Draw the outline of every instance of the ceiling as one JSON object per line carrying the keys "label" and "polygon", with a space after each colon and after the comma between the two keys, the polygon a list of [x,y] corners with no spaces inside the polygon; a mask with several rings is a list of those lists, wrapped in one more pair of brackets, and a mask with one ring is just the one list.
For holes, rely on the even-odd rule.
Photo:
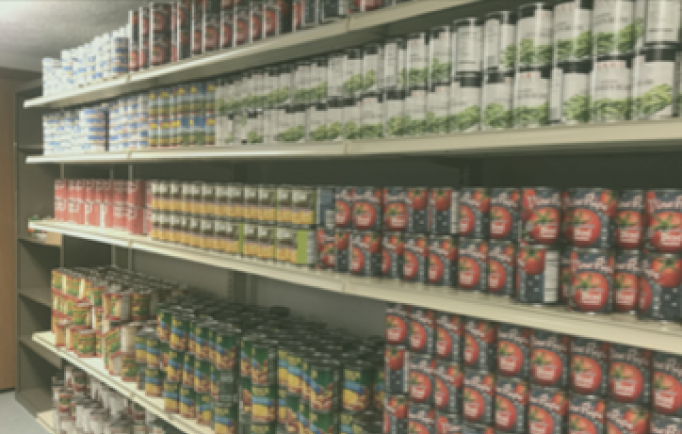
{"label": "ceiling", "polygon": [[89,41],[95,36],[120,27],[127,23],[127,10],[149,3],[149,1],[137,0],[0,0],[0,68],[6,68],[35,71],[41,71],[41,58],[46,57],[59,57],[62,49],[74,47]]}

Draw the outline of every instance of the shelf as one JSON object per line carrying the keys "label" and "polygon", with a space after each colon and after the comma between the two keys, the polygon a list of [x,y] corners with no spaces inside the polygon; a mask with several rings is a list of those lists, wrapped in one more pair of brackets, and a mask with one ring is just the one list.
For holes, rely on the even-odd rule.
{"label": "shelf", "polygon": [[18,292],[19,296],[29,299],[41,305],[51,308],[52,305],[50,289],[45,287],[44,289],[20,289]]}
{"label": "shelf", "polygon": [[44,389],[40,388],[32,388],[30,389],[26,389],[16,393],[16,399],[26,406],[27,406],[30,412],[37,416],[40,413],[46,412],[52,409],[54,406],[49,388]]}
{"label": "shelf", "polygon": [[50,433],[55,434],[59,434],[54,430],[52,426],[53,422],[53,414],[54,410],[47,410],[42,412],[38,412],[36,415],[36,420],[44,429]]}
{"label": "shelf", "polygon": [[[25,102],[24,107],[58,108],[89,103],[157,86],[169,85],[191,80],[197,80],[247,69],[316,55],[361,44],[388,36],[403,34],[416,28],[426,29],[433,24],[433,18],[442,24],[453,17],[441,13],[463,6],[494,3],[487,0],[416,0],[389,8],[364,14],[358,14],[346,19],[312,29],[293,33],[236,48],[207,54],[182,61],[128,74],[121,77],[63,93],[35,98]],[[409,21],[409,27],[401,25],[400,21]]]}
{"label": "shelf", "polygon": [[43,156],[30,156],[25,160],[29,164],[61,163],[76,164],[100,164],[214,160],[301,159],[385,156],[416,155],[505,155],[539,154],[576,152],[599,153],[615,151],[630,152],[676,150],[682,148],[682,122],[678,120],[655,122],[632,122],[603,125],[595,125],[481,132],[466,134],[334,143],[291,145],[256,145],[244,146],[130,151],[125,153],[113,153]]}
{"label": "shelf", "polygon": [[124,382],[119,378],[114,377],[109,374],[104,367],[103,361],[98,358],[91,358],[85,359],[79,358],[74,354],[63,349],[57,348],[54,344],[54,334],[48,331],[33,334],[33,339],[36,343],[48,350],[111,387],[124,396],[136,402],[155,415],[189,434],[214,434],[211,428],[198,425],[192,420],[182,418],[178,415],[167,414],[164,410],[164,402],[162,398],[152,398],[145,396],[144,391],[138,391],[135,382]]}
{"label": "shelf", "polygon": [[234,257],[153,241],[147,238],[53,222],[36,222],[30,224],[38,229],[58,232],[72,236],[106,242],[109,238],[113,241],[124,244],[133,249],[190,261],[196,263],[248,273],[268,278],[312,287],[318,289],[383,301],[410,304],[463,315],[471,315],[482,319],[504,322],[656,350],[682,354],[682,326],[675,324],[664,324],[627,319],[617,316],[601,316],[567,312],[564,307],[530,307],[495,298],[459,292],[455,290],[408,285],[385,280],[352,277],[347,275],[277,265],[255,260]]}
{"label": "shelf", "polygon": [[19,342],[31,350],[35,353],[58,369],[62,368],[61,358],[57,356],[53,353],[47,350],[42,346],[33,341],[30,336],[19,336]]}
{"label": "shelf", "polygon": [[47,241],[47,242],[32,236],[26,235],[20,235],[16,238],[24,242],[30,243],[43,246],[54,247],[60,248],[61,246],[61,242],[59,243]]}

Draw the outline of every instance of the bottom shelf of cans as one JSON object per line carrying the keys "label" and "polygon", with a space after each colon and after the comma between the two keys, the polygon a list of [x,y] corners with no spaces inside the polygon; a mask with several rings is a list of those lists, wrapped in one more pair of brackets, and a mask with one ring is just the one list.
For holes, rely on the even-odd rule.
{"label": "bottom shelf of cans", "polygon": [[[62,348],[58,348],[55,344],[55,335],[50,331],[33,334],[33,340],[44,347],[53,352],[82,371],[93,379],[114,390],[124,398],[133,402],[144,408],[148,413],[168,423],[186,433],[209,434],[215,432],[208,426],[201,426],[193,420],[185,419],[167,412],[164,407],[164,399],[146,396],[145,392],[137,390],[136,382],[126,382],[109,374],[105,368],[102,360],[95,358],[88,359],[80,358],[74,354]],[[58,431],[53,428],[55,432],[62,432],[71,433],[71,431]]]}

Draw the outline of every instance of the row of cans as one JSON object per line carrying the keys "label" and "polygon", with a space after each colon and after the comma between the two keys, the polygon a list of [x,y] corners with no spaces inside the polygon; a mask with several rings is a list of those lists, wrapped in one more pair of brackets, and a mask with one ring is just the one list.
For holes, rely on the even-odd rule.
{"label": "row of cans", "polygon": [[55,199],[68,200],[78,202],[89,202],[118,205],[124,205],[138,207],[150,207],[152,198],[151,191],[151,184],[143,180],[120,180],[98,179],[66,179],[62,178],[54,180],[54,195]]}

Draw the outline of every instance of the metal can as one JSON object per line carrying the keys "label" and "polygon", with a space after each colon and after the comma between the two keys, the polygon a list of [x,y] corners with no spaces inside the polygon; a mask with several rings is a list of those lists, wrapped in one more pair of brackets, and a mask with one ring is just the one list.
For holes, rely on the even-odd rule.
{"label": "metal can", "polygon": [[397,394],[398,395],[391,395],[386,398],[384,422],[384,432],[388,434],[396,434],[404,432],[407,432],[408,414],[407,412],[408,402],[405,396]]}
{"label": "metal can", "polygon": [[459,259],[458,270],[458,284],[460,289],[470,292],[485,293],[488,288],[488,258],[489,250],[488,241],[481,239],[465,238],[460,240],[458,255]]}
{"label": "metal can", "polygon": [[[442,312],[438,312],[436,318],[436,340],[435,345],[436,353],[436,358],[440,360],[456,362],[462,359],[464,328],[464,318],[458,315]],[[399,320],[399,317],[393,317],[392,321]]]}
{"label": "metal can", "polygon": [[569,223],[564,227],[564,237],[573,245],[579,247],[608,248],[613,245],[615,230],[615,220],[617,212],[617,199],[616,194],[613,190],[600,188],[575,188],[568,191],[568,210],[564,216],[564,221]]}
{"label": "metal can", "polygon": [[517,18],[515,12],[507,11],[497,11],[486,14],[485,19],[483,35],[484,45],[484,54],[483,59],[484,71],[492,70],[509,71],[514,68],[516,61],[516,30]]}
{"label": "metal can", "polygon": [[454,414],[458,413],[462,403],[463,379],[464,375],[461,367],[458,363],[447,361],[442,361],[438,360],[434,372],[435,385],[434,400],[435,407],[438,412],[449,414]]}
{"label": "metal can", "polygon": [[183,418],[190,419],[195,419],[197,411],[196,394],[194,390],[193,386],[187,386],[183,384],[180,388],[180,399],[179,397],[180,414]]}
{"label": "metal can", "polygon": [[452,27],[454,46],[454,73],[457,74],[465,72],[471,72],[480,73],[483,66],[483,19],[477,18],[464,18],[454,22]]}
{"label": "metal can", "polygon": [[154,368],[147,367],[145,370],[145,395],[149,397],[162,397],[162,370],[158,367],[152,367]]}
{"label": "metal can", "polygon": [[341,367],[340,363],[331,359],[323,359],[319,360],[313,360],[310,364],[310,404],[312,413],[321,413],[330,412],[337,408],[341,400],[342,393],[341,389],[342,385],[341,380]]}
{"label": "metal can", "polygon": [[451,119],[450,117],[449,132],[455,132],[466,133],[480,130],[481,124],[481,113],[480,108],[483,83],[483,78],[480,72],[460,72],[455,75],[451,88],[450,105]]}
{"label": "metal can", "polygon": [[455,239],[449,235],[432,235],[429,239],[429,256],[428,283],[435,286],[454,287],[457,281],[457,259],[458,253]]}
{"label": "metal can", "polygon": [[[543,431],[552,434],[559,434],[565,431],[568,408],[568,401],[566,392],[562,389],[550,388],[536,386],[532,386],[530,391],[528,428],[529,432]],[[552,430],[547,430],[548,425]]]}
{"label": "metal can", "polygon": [[165,413],[175,414],[179,414],[179,399],[180,383],[176,382],[164,381],[163,389],[164,409]]}
{"label": "metal can", "polygon": [[199,359],[195,357],[194,366],[194,388],[197,394],[210,394],[210,369],[211,365],[209,361]]}
{"label": "metal can", "polygon": [[516,244],[510,241],[490,241],[489,246],[487,269],[488,275],[488,281],[487,292],[493,295],[507,297],[512,297],[515,293],[517,257],[517,248]]}
{"label": "metal can", "polygon": [[682,284],[682,259],[678,255],[655,253],[650,253],[643,256],[641,262],[641,274],[639,284],[638,317],[642,319],[661,321],[679,321]]}
{"label": "metal can", "polygon": [[682,357],[678,355],[660,352],[653,353],[653,363],[652,388],[651,392],[652,396],[652,407],[655,412],[661,414],[678,417],[682,416]]}
{"label": "metal can", "polygon": [[[676,115],[678,97],[674,89],[677,85],[679,68],[677,50],[677,36],[675,45],[662,44],[648,45],[639,49],[634,59],[634,71],[632,96],[633,102],[632,120],[655,120],[668,119]],[[657,3],[653,2],[650,6]]]}
{"label": "metal can", "polygon": [[436,434],[436,425],[435,412],[432,406],[420,404],[410,404],[409,407],[408,424],[407,426],[408,432],[417,432],[425,434]]}
{"label": "metal can", "polygon": [[614,400],[620,402],[642,404],[649,404],[651,396],[651,375],[652,351],[618,344],[612,343],[610,347],[609,362],[609,371],[608,375],[609,383],[609,397]]}
{"label": "metal can", "polygon": [[519,238],[518,230],[521,216],[521,195],[519,189],[513,188],[492,188],[491,193],[490,202],[491,206],[490,213],[490,236],[491,240],[517,241]]}
{"label": "metal can", "polygon": [[[514,91],[514,74],[512,71],[504,72],[494,70],[492,71],[486,71],[483,77],[482,104],[482,112],[481,127],[483,131],[492,130],[499,130],[511,128],[513,124],[514,115],[513,111]],[[505,54],[505,61],[515,62],[514,56]],[[513,43],[510,48],[516,48]]]}
{"label": "metal can", "polygon": [[292,224],[293,221],[292,216],[292,186],[278,186],[276,190],[276,219],[277,224],[288,225]]}
{"label": "metal can", "polygon": [[517,291],[516,298],[519,303],[539,305],[552,304],[558,302],[559,274],[559,252],[548,247],[539,245],[523,245],[519,247],[517,274]]}
{"label": "metal can", "polygon": [[599,432],[604,432],[606,415],[605,413],[606,407],[606,400],[602,397],[591,395],[581,395],[573,393],[570,397],[568,408],[568,433],[575,434],[584,430]]}
{"label": "metal can", "polygon": [[253,387],[260,386],[277,384],[277,342],[273,340],[263,339],[254,341],[251,348],[252,354],[251,362],[252,364],[251,375]]}
{"label": "metal can", "polygon": [[[549,108],[551,88],[551,74],[552,70],[551,66],[525,66],[520,68],[516,76],[514,102],[514,126],[517,128],[538,128],[549,124]],[[535,57],[532,53],[530,57]]]}
{"label": "metal can", "polygon": [[494,370],[497,359],[496,354],[497,328],[496,323],[472,318],[468,318],[465,322],[464,330],[464,350],[463,359],[466,368],[492,372]]}
{"label": "metal can", "polygon": [[558,241],[561,222],[561,194],[558,189],[550,187],[530,187],[521,189],[522,205],[522,227],[521,240],[531,244],[535,244],[552,245]]}
{"label": "metal can", "polygon": [[608,369],[609,343],[583,338],[571,337],[571,350],[569,386],[572,392],[584,395],[589,395],[606,396],[608,387],[608,379],[607,375]]}
{"label": "metal can", "polygon": [[409,349],[411,353],[434,354],[436,338],[436,331],[435,327],[436,319],[436,314],[434,310],[417,307],[412,307],[409,312],[409,319],[410,323],[409,332]]}
{"label": "metal can", "polygon": [[396,279],[402,279],[404,252],[404,235],[400,232],[384,232],[382,238],[382,255],[381,276],[385,278]]}
{"label": "metal can", "polygon": [[633,30],[634,26],[643,26],[643,22],[635,24],[634,22],[636,18],[635,9],[635,2],[624,0],[609,3],[599,1],[594,3],[593,22],[593,56],[612,54],[625,53],[631,52],[634,49],[637,36]]}
{"label": "metal can", "polygon": [[424,404],[433,405],[436,386],[436,360],[429,355],[425,354],[413,353],[405,357],[408,362],[409,378],[408,396],[411,402],[419,404]]}
{"label": "metal can", "polygon": [[489,191],[485,188],[479,187],[468,187],[462,189],[460,193],[459,208],[459,236],[467,238],[487,238],[490,224],[489,221],[490,199]]}
{"label": "metal can", "polygon": [[609,55],[601,55],[595,58],[593,66],[591,96],[592,101],[591,110],[591,119],[593,123],[616,122],[631,120],[632,92],[632,76],[633,56],[629,54],[611,54]]}
{"label": "metal can", "polygon": [[385,377],[386,389],[389,394],[406,394],[408,391],[408,382],[407,382],[409,371],[408,366],[409,362],[409,358],[404,345],[386,345],[385,352]]}
{"label": "metal can", "polygon": [[579,312],[596,314],[611,313],[612,307],[612,293],[614,258],[611,251],[603,249],[573,249],[571,253],[571,293],[569,299],[568,309]]}
{"label": "metal can", "polygon": [[464,399],[463,410],[463,417],[467,422],[476,424],[489,425],[493,424],[494,411],[495,377],[491,372],[482,371],[471,369],[466,369],[464,373],[464,384],[463,395]]}
{"label": "metal can", "polygon": [[530,349],[530,343],[531,329],[511,324],[501,323],[497,329],[497,371],[499,376],[512,377],[528,378],[531,366]]}
{"label": "metal can", "polygon": [[341,229],[337,229],[335,232],[335,244],[336,248],[335,267],[335,271],[341,273],[345,273],[349,272],[351,263],[351,249],[349,248],[351,243],[351,230]]}
{"label": "metal can", "polygon": [[[585,60],[567,60],[561,61],[552,69],[550,107],[550,123],[554,124],[573,125],[584,124],[590,122],[590,78],[594,64],[590,58]],[[572,7],[574,3],[567,3]]]}
{"label": "metal can", "polygon": [[215,434],[234,434],[239,423],[239,405],[237,400],[233,399],[227,402],[213,403],[213,427]]}
{"label": "metal can", "polygon": [[528,383],[525,379],[510,377],[497,377],[495,389],[496,395],[494,410],[495,430],[505,432],[523,432],[527,423],[527,409],[530,391]]}
{"label": "metal can", "polygon": [[532,364],[530,374],[531,384],[547,387],[566,387],[568,384],[568,368],[569,336],[537,329],[532,331],[531,342],[531,356]]}
{"label": "metal can", "polygon": [[146,367],[152,367],[157,368],[161,366],[161,343],[160,339],[153,335],[148,335],[146,341]]}
{"label": "metal can", "polygon": [[[612,430],[617,429],[624,434],[633,434],[639,431],[646,431],[649,426],[651,417],[649,408],[642,405],[621,403],[609,400],[606,404],[606,430]],[[664,431],[656,431],[654,427],[655,423],[652,423],[650,432],[659,434]],[[658,416],[664,418],[666,416]]]}
{"label": "metal can", "polygon": [[374,231],[359,231],[353,233],[351,237],[351,257],[350,272],[354,275],[369,277],[378,277],[381,273],[383,255],[381,251],[382,238],[380,232]]}
{"label": "metal can", "polygon": [[647,232],[647,248],[651,250],[666,253],[679,253],[682,249],[682,191],[678,190],[651,190],[646,192],[646,209],[648,225]]}
{"label": "metal can", "polygon": [[405,237],[403,264],[403,281],[414,283],[426,283],[428,276],[428,237],[424,234],[419,234],[407,233]]}
{"label": "metal can", "polygon": [[262,223],[274,224],[276,221],[277,199],[277,190],[275,186],[271,185],[259,185],[258,190],[258,220]]}
{"label": "metal can", "polygon": [[368,410],[372,404],[372,391],[373,393],[372,383],[374,376],[374,369],[371,363],[361,359],[357,359],[344,364],[343,369],[343,378],[342,409],[355,412]]}
{"label": "metal can", "polygon": [[621,250],[616,253],[614,269],[613,284],[613,309],[614,313],[621,313],[634,315],[637,311],[637,305],[639,297],[640,265],[640,252],[637,250]]}
{"label": "metal can", "polygon": [[615,238],[615,242],[616,246],[622,249],[636,249],[640,247],[644,237],[645,215],[645,199],[643,190],[627,189],[629,190],[621,190],[618,198],[617,215],[616,220],[617,224]]}
{"label": "metal can", "polygon": [[251,420],[255,423],[275,423],[277,418],[277,385],[258,385],[252,384],[251,392],[252,396]]}
{"label": "metal can", "polygon": [[353,228],[357,230],[380,230],[382,225],[382,219],[383,189],[374,187],[355,187],[353,195]]}

